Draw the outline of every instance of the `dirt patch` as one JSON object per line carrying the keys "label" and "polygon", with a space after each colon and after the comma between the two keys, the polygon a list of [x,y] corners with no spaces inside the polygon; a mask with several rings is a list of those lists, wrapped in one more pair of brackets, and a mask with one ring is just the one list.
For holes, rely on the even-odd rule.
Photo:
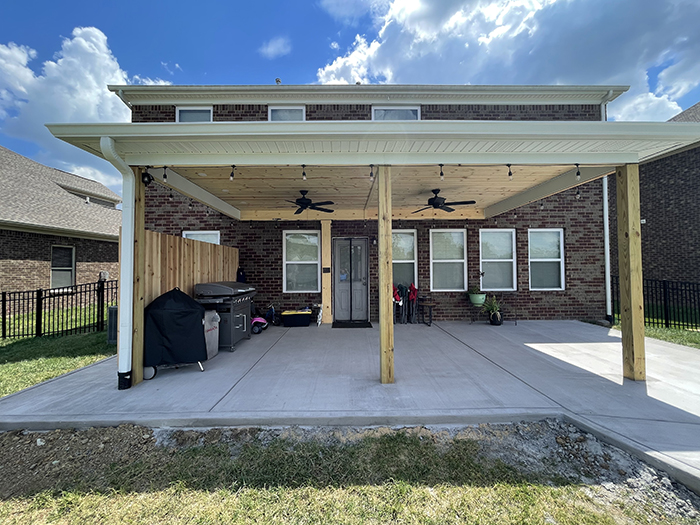
{"label": "dirt patch", "polygon": [[423,440],[429,440],[446,450],[457,440],[469,439],[477,443],[480,455],[491,460],[498,460],[526,474],[537,476],[552,484],[559,480],[580,486],[596,505],[615,505],[621,502],[652,522],[668,520],[700,520],[700,498],[664,473],[575,427],[553,419],[538,422],[514,424],[488,424],[464,427],[361,428],[341,427],[225,428],[194,430],[151,429],[132,425],[82,430],[59,430],[48,432],[11,431],[0,434],[0,498],[33,494],[45,490],[62,490],[78,486],[95,490],[110,489],[110,474],[120,467],[143,461],[146,465],[180,452],[222,445],[226,454],[235,457],[246,443],[271,443],[280,438],[298,442],[314,441],[324,446],[349,446],[367,437],[379,437],[402,432]]}

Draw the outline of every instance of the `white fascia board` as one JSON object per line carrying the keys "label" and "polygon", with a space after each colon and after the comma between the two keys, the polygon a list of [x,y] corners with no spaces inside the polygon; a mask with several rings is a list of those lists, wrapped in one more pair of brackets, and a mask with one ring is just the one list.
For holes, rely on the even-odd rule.
{"label": "white fascia board", "polygon": [[131,104],[220,104],[233,103],[264,104],[284,102],[289,103],[326,103],[330,104],[357,103],[377,104],[391,102],[434,104],[439,103],[468,104],[601,104],[614,99],[628,90],[629,86],[520,86],[424,85],[369,85],[308,85],[176,86],[155,86],[111,85],[107,87]]}
{"label": "white fascia board", "polygon": [[0,220],[0,229],[35,233],[49,235],[58,235],[66,237],[113,242],[118,242],[119,238],[119,234],[97,233],[74,230],[50,226],[29,224],[10,221],[6,221]]}
{"label": "white fascia board", "polygon": [[[568,171],[549,180],[511,197],[485,208],[484,213],[486,219],[490,218],[561,192],[569,189],[603,177],[615,171],[615,167],[580,167],[581,177],[580,181],[576,180],[576,168]],[[514,177],[518,175],[515,171]]]}
{"label": "white fascia board", "polygon": [[221,213],[237,220],[241,219],[241,213],[239,209],[229,204],[188,180],[171,169],[167,168],[167,181],[162,181],[162,168],[153,168],[151,173],[157,181],[167,187],[174,189],[179,193],[198,201]]}

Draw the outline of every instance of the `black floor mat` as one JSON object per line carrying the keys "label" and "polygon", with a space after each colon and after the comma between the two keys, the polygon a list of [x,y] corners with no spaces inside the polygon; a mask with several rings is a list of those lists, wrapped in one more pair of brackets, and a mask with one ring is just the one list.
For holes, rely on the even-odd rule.
{"label": "black floor mat", "polygon": [[335,328],[372,328],[372,324],[367,321],[334,321],[332,327]]}

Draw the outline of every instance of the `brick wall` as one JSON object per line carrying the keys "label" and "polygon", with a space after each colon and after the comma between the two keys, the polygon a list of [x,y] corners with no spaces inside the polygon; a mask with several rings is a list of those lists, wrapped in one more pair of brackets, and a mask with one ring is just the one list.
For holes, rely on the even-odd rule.
{"label": "brick wall", "polygon": [[256,121],[268,121],[268,106],[261,104],[228,104],[224,105],[213,105],[213,122],[220,122],[243,121],[249,122]]}
{"label": "brick wall", "polygon": [[372,106],[369,104],[315,104],[311,105],[306,105],[306,121],[337,120],[372,120],[371,110]]}
{"label": "brick wall", "polygon": [[132,123],[157,122],[176,122],[175,105],[136,105],[132,107]]}
{"label": "brick wall", "polygon": [[[501,293],[506,304],[506,315],[515,310],[519,319],[602,319],[605,315],[603,233],[602,212],[602,182],[596,181],[581,187],[582,199],[576,200],[574,189],[545,199],[543,211],[538,203],[526,206],[493,219],[461,221],[439,220],[415,221],[393,220],[394,229],[416,229],[418,238],[419,289],[421,294],[428,294],[438,305],[434,311],[436,319],[468,319],[473,311],[464,292],[429,292],[430,274],[429,229],[437,228],[467,228],[468,284],[479,283],[479,228],[516,228],[518,292]],[[321,294],[282,294],[282,231],[304,229],[320,230],[320,221],[238,222],[212,211],[207,214],[203,205],[195,205],[192,210],[188,209],[188,199],[176,195],[170,202],[167,190],[154,183],[147,190],[146,225],[148,229],[176,235],[187,229],[221,230],[222,243],[239,248],[240,260],[249,281],[258,288],[257,304],[261,307],[273,302],[285,308],[295,308],[321,302]],[[528,291],[528,232],[529,228],[564,228],[566,281],[564,291]],[[333,237],[367,237],[370,241],[370,316],[375,322],[378,317],[378,302],[377,247],[372,242],[377,236],[377,221],[333,221],[331,233]]]}
{"label": "brick wall", "polygon": [[472,105],[460,105],[433,104],[421,106],[421,120],[496,120],[561,121],[580,120],[601,121],[601,114],[599,105]]}
{"label": "brick wall", "polygon": [[[649,279],[691,282],[700,282],[700,229],[697,225],[700,220],[700,191],[696,188],[700,177],[700,146],[644,165],[640,165],[640,206],[641,218],[647,222],[641,225],[643,276]],[[616,185],[615,176],[609,176],[609,189],[611,248],[611,270],[613,275],[618,275]]]}
{"label": "brick wall", "polygon": [[76,272],[76,284],[96,282],[100,271],[108,271],[111,279],[118,279],[118,243],[114,242],[82,239],[6,230],[0,230],[0,291],[18,291],[50,288],[51,245],[75,246]]}

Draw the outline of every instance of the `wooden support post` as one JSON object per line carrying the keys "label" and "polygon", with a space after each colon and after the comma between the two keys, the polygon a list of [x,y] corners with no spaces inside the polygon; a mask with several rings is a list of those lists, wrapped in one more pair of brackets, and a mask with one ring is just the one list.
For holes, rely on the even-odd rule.
{"label": "wooden support post", "polygon": [[616,168],[617,206],[619,274],[620,278],[620,311],[622,330],[623,370],[625,379],[646,380],[645,359],[643,286],[642,271],[639,173],[638,164],[629,164]]}
{"label": "wooden support post", "polygon": [[141,180],[141,168],[133,168],[136,181],[135,185],[134,222],[134,262],[133,285],[133,327],[132,350],[132,386],[140,383],[143,379],[144,345],[145,274],[145,187]]}
{"label": "wooden support post", "polygon": [[322,318],[323,323],[333,323],[331,285],[332,287],[331,260],[331,220],[321,220],[321,227],[322,269],[322,303],[323,307]]}
{"label": "wooden support post", "polygon": [[380,347],[380,372],[382,384],[394,383],[394,340],[393,307],[392,301],[393,297],[392,234],[392,206],[391,183],[391,166],[379,166],[377,176],[379,201],[378,206],[378,263],[379,297]]}

